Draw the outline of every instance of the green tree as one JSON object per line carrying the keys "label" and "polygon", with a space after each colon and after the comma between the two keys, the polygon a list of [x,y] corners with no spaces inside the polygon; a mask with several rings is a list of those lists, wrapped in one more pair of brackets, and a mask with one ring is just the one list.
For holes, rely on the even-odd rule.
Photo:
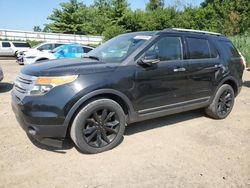
{"label": "green tree", "polygon": [[88,7],[81,2],[79,2],[76,0],[69,0],[69,2],[64,3],[60,3],[61,9],[54,9],[52,15],[47,18],[52,21],[52,23],[47,25],[48,26],[52,32],[58,32],[74,34],[89,34],[94,33],[94,28],[92,28],[91,19],[91,14]]}
{"label": "green tree", "polygon": [[115,24],[122,25],[124,24],[124,20],[123,19],[125,15],[129,10],[129,5],[127,1],[128,0],[111,0],[111,5],[110,16],[112,20],[113,23]]}
{"label": "green tree", "polygon": [[207,0],[203,3],[202,4],[202,8],[207,8],[208,6],[212,6],[212,7],[216,13],[216,14],[215,18],[219,21],[218,28],[219,31],[228,35],[235,35],[240,33],[244,33],[250,26],[250,16],[249,18],[250,12],[250,5],[249,0]]}
{"label": "green tree", "polygon": [[112,38],[120,34],[128,32],[127,31],[127,30],[123,28],[124,27],[118,25],[110,24],[111,25],[107,25],[105,31],[104,29],[103,35],[105,36],[105,40],[111,39]]}
{"label": "green tree", "polygon": [[164,0],[149,0],[148,4],[146,6],[146,10],[149,11],[154,11],[158,9],[163,9],[165,4]]}
{"label": "green tree", "polygon": [[33,29],[34,32],[41,32],[43,30],[39,27],[41,26],[34,26]]}

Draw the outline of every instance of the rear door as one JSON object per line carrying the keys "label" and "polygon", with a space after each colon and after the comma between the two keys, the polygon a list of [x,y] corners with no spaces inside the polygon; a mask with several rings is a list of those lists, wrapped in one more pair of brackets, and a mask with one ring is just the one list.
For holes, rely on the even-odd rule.
{"label": "rear door", "polygon": [[205,37],[200,36],[196,37],[197,36],[186,36],[185,41],[186,42],[187,58],[188,67],[187,72],[188,76],[187,83],[187,100],[194,100],[198,99],[203,100],[207,100],[211,96],[213,89],[213,81],[215,80],[217,71],[221,68],[219,56],[217,51],[212,43],[207,36],[203,36]]}

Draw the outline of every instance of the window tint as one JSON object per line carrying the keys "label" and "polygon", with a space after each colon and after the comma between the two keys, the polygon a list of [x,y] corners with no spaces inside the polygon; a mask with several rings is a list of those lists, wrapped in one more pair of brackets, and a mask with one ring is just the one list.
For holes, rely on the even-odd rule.
{"label": "window tint", "polygon": [[83,47],[84,53],[87,53],[92,50],[91,48]]}
{"label": "window tint", "polygon": [[65,44],[61,44],[57,43],[55,44],[55,48],[59,47],[60,46]]}
{"label": "window tint", "polygon": [[2,42],[2,47],[11,47],[10,43],[8,42]]}
{"label": "window tint", "polygon": [[68,49],[68,53],[73,53],[74,54],[79,53],[83,53],[83,51],[82,47],[78,46],[70,46],[66,49]]}
{"label": "window tint", "polygon": [[223,48],[227,54],[227,56],[231,58],[232,57],[238,57],[240,56],[237,50],[232,43],[233,42],[227,41],[220,41],[220,45],[222,46],[222,50]]}
{"label": "window tint", "polygon": [[52,46],[53,48],[52,44],[45,44],[41,46],[37,49],[41,51],[44,50],[52,50]]}
{"label": "window tint", "polygon": [[76,48],[77,52],[75,53],[84,53],[84,51],[82,47],[77,47],[77,50]]}
{"label": "window tint", "polygon": [[209,44],[211,54],[211,58],[217,58],[219,56],[218,52],[215,48],[215,47],[210,44],[210,46]]}
{"label": "window tint", "polygon": [[208,40],[204,39],[194,38],[187,38],[187,41],[189,53],[189,59],[198,59],[211,58],[211,54]]}
{"label": "window tint", "polygon": [[181,60],[183,56],[182,55],[182,47],[181,38],[179,37],[163,37],[152,46],[145,54],[145,59],[156,59],[156,58],[160,59],[160,61],[179,60]]}
{"label": "window tint", "polygon": [[15,47],[19,47],[23,48],[21,47],[29,48],[31,46],[27,43],[18,43],[20,42],[16,43],[18,42],[13,42],[13,44]]}

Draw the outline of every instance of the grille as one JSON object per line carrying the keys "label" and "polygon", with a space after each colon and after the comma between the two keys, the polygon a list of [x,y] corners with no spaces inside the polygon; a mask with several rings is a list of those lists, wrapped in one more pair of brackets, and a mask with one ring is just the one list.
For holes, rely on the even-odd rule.
{"label": "grille", "polygon": [[19,74],[16,79],[14,83],[14,91],[16,95],[18,98],[22,99],[26,96],[25,95],[29,94],[29,93],[33,87],[36,79],[37,77],[27,75],[23,74]]}

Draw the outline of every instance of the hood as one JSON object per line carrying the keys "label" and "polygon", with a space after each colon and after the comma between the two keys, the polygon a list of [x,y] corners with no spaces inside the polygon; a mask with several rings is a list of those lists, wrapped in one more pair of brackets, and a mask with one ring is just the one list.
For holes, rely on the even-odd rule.
{"label": "hood", "polygon": [[28,65],[24,67],[21,71],[24,75],[25,74],[32,76],[56,76],[75,75],[79,75],[103,72],[113,71],[120,64],[116,63],[106,63],[99,61],[94,60],[87,58],[75,58],[73,59],[60,59],[47,61],[43,61]]}
{"label": "hood", "polygon": [[45,51],[46,52],[35,49],[30,49],[24,52],[24,54],[25,56],[36,55],[38,54],[49,53]]}

